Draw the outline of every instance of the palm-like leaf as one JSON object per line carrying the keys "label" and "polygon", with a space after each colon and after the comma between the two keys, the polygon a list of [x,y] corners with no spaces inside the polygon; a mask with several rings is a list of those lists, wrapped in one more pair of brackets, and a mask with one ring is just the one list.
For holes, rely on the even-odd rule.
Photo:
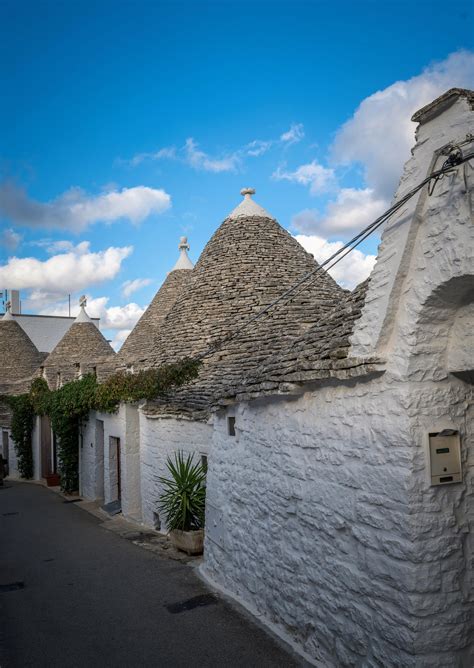
{"label": "palm-like leaf", "polygon": [[163,486],[164,490],[159,499],[160,508],[165,514],[167,526],[170,530],[177,529],[186,531],[203,528],[205,518],[206,472],[200,462],[195,463],[193,454],[185,456],[182,452],[178,452],[173,459],[167,457],[167,468],[172,478],[159,477],[159,481]]}

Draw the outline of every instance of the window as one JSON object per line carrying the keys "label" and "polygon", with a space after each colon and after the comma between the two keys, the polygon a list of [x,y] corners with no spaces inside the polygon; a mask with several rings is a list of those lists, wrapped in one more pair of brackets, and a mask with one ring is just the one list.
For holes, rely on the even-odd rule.
{"label": "window", "polygon": [[201,464],[203,469],[207,474],[208,466],[208,459],[207,455],[202,454],[201,457]]}
{"label": "window", "polygon": [[228,424],[228,435],[233,436],[235,436],[235,420],[236,420],[234,416],[231,416],[227,418]]}

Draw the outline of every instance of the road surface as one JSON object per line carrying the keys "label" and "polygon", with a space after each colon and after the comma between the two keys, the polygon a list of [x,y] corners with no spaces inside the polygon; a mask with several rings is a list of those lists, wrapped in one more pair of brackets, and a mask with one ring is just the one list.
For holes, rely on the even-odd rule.
{"label": "road surface", "polygon": [[251,620],[220,598],[213,598],[190,566],[167,559],[139,547],[102,527],[100,520],[39,485],[7,481],[0,491],[0,668],[7,668],[65,668],[208,667],[292,667],[304,665]]}

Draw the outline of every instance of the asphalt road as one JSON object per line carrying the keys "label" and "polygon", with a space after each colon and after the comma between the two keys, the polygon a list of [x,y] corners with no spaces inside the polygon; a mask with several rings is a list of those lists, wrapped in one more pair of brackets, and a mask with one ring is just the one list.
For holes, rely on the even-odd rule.
{"label": "asphalt road", "polygon": [[93,668],[154,666],[159,667],[291,667],[303,665],[260,627],[219,597],[209,604],[187,609],[181,603],[210,594],[190,567],[147,551],[101,527],[98,519],[41,486],[6,481],[4,489],[0,487],[0,668],[48,667]]}

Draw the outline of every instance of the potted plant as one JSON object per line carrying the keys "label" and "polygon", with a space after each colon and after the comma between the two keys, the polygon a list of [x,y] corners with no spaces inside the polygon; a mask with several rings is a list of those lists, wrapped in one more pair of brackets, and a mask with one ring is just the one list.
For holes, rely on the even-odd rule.
{"label": "potted plant", "polygon": [[176,548],[189,554],[202,554],[203,550],[204,534],[206,482],[206,470],[200,462],[195,463],[193,454],[185,455],[181,452],[177,452],[173,459],[167,457],[167,468],[171,478],[162,477],[158,478],[164,489],[159,498],[159,505],[164,514],[171,541]]}

